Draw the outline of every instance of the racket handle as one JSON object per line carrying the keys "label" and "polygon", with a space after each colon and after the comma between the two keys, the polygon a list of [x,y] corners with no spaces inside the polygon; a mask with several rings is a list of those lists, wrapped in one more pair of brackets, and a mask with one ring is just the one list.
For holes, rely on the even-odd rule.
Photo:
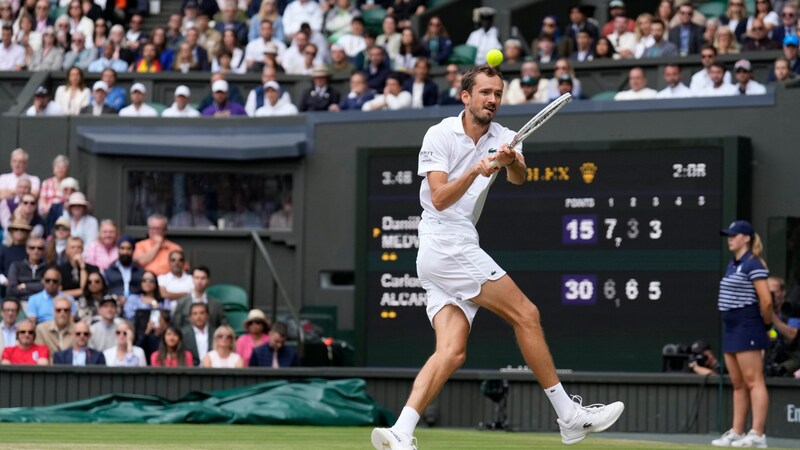
{"label": "racket handle", "polygon": [[494,168],[492,169],[499,167],[499,163],[495,160],[494,160],[490,162],[490,168]]}

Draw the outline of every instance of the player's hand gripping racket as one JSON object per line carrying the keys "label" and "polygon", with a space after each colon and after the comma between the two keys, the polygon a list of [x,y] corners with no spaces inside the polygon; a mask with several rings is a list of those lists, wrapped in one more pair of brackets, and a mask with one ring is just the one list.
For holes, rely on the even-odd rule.
{"label": "player's hand gripping racket", "polygon": [[[571,93],[565,93],[544,108],[522,127],[519,130],[509,146],[512,149],[531,135],[562,108],[573,100]],[[492,161],[489,167],[496,168],[500,164],[496,161]]]}

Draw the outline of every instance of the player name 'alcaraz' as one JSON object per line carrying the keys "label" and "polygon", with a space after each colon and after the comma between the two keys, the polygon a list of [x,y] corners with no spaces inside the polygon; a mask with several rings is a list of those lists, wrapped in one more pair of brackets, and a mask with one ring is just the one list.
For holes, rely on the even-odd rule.
{"label": "player name 'alcaraz'", "polygon": [[381,277],[381,286],[384,288],[421,288],[421,284],[418,278],[410,275],[406,273],[401,277],[397,277],[393,276],[389,273],[384,273]]}
{"label": "player name 'alcaraz'", "polygon": [[405,219],[395,219],[391,216],[383,216],[381,228],[385,231],[398,230],[417,230],[419,224],[421,220],[421,216],[410,216]]}
{"label": "player name 'alcaraz'", "polygon": [[427,304],[426,292],[385,292],[382,294],[380,306],[403,307],[426,306]]}

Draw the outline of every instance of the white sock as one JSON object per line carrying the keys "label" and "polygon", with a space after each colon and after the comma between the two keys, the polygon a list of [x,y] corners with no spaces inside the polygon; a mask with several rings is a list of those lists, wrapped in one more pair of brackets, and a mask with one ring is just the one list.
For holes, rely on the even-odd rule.
{"label": "white sock", "polygon": [[575,404],[565,391],[561,383],[555,385],[544,390],[559,418],[562,422],[569,423],[575,415]]}
{"label": "white sock", "polygon": [[415,410],[409,406],[405,406],[401,412],[400,416],[395,424],[392,428],[393,429],[397,430],[412,436],[420,418],[420,414]]}

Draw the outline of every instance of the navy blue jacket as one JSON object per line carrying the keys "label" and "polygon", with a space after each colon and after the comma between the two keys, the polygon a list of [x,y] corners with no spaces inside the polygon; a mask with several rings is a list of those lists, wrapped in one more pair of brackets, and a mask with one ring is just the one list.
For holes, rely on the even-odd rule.
{"label": "navy blue jacket", "polygon": [[[422,100],[425,107],[435,105],[438,103],[438,89],[436,85],[430,80],[426,80],[424,84]],[[403,89],[408,92],[412,93],[414,81],[416,81],[412,78],[409,78],[404,81],[403,85]]]}
{"label": "navy blue jacket", "polygon": [[[73,365],[73,349],[69,347],[69,349],[61,351],[55,353],[53,359],[53,363],[59,365]],[[106,361],[102,352],[88,348],[86,350],[87,355],[86,360],[86,365],[106,365]]]}
{"label": "navy blue jacket", "polygon": [[[273,349],[267,344],[254,348],[250,360],[250,367],[272,367],[273,353]],[[285,345],[279,350],[278,357],[278,362],[280,367],[290,367],[299,366],[299,361],[297,353],[294,348]]]}
{"label": "navy blue jacket", "polygon": [[[115,262],[106,269],[103,273],[109,292],[116,295],[125,295],[124,290],[124,282],[120,271],[117,267]],[[129,294],[141,294],[141,279],[144,273],[144,269],[134,262],[132,266],[131,278],[129,286],[130,291]]]}
{"label": "navy blue jacket", "polygon": [[347,110],[355,110],[360,111],[365,103],[373,99],[374,99],[375,93],[374,91],[368,89],[365,93],[360,96],[356,97],[352,97],[349,95],[343,99],[339,105],[340,110],[344,111]]}

